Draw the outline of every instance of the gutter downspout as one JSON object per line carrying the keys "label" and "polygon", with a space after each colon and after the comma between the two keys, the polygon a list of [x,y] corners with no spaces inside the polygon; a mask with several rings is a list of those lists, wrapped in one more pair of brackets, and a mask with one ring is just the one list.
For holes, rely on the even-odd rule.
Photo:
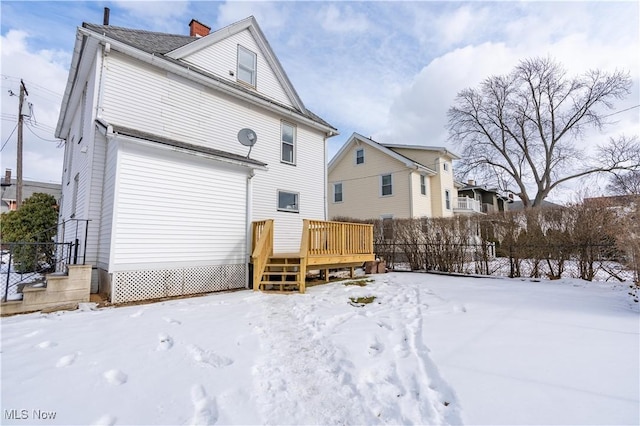
{"label": "gutter downspout", "polygon": [[[412,175],[413,171],[414,170],[410,169],[408,174],[409,180],[409,216],[412,220],[413,218],[413,210],[414,212],[413,199],[414,199],[413,195]],[[417,166],[416,169],[417,171]]]}
{"label": "gutter downspout", "polygon": [[246,186],[246,209],[245,213],[246,227],[246,249],[247,255],[246,259],[247,269],[247,273],[245,277],[245,288],[250,289],[249,282],[252,275],[249,271],[249,265],[251,261],[252,247],[252,178],[256,175],[252,168],[246,178],[247,181]]}

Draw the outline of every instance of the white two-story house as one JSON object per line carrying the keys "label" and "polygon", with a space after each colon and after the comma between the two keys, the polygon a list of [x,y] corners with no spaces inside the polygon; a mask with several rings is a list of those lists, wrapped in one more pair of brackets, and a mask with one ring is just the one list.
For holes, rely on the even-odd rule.
{"label": "white two-story house", "polygon": [[250,17],[214,32],[194,19],[190,24],[190,35],[169,34],[85,23],[77,29],[74,52],[55,136],[66,140],[60,220],[89,219],[85,261],[94,265],[92,291],[107,294],[114,303],[243,287],[247,286],[251,243],[251,222],[272,218],[274,251],[299,251],[303,219],[326,220],[326,139],[338,133],[335,128],[308,110],[300,99],[255,19]]}

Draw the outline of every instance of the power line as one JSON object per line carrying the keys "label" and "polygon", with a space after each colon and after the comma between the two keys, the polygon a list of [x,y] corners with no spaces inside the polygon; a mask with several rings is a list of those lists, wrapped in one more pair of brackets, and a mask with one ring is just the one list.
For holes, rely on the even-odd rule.
{"label": "power line", "polygon": [[6,141],[5,141],[0,149],[0,153],[4,148],[15,131],[18,126],[17,122],[14,128],[9,136]]}
{"label": "power line", "polygon": [[30,132],[38,138],[44,141],[51,142],[59,143],[62,140],[56,140],[46,139],[42,137],[35,133],[29,124],[28,122],[26,128],[29,129]]}

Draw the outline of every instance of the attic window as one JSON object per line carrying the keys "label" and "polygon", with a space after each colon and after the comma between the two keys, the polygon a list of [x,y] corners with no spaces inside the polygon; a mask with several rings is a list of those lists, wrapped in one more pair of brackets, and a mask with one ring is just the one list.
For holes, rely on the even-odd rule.
{"label": "attic window", "polygon": [[238,59],[237,80],[248,84],[255,87],[256,85],[256,70],[257,58],[255,53],[239,45],[238,46]]}
{"label": "attic window", "polygon": [[356,150],[356,164],[363,164],[364,162],[364,149],[361,148]]}

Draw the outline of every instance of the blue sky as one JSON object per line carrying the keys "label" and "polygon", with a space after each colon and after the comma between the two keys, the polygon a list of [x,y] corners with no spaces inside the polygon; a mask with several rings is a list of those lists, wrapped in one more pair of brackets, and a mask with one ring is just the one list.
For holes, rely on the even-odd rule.
{"label": "blue sky", "polygon": [[[35,122],[25,131],[25,178],[58,182],[62,169],[62,149],[58,148],[53,136],[74,42],[76,28],[83,22],[102,23],[103,7],[110,7],[110,25],[183,34],[188,34],[188,22],[194,18],[216,29],[253,14],[306,106],[338,128],[341,134],[329,140],[329,158],[333,155],[354,130],[384,142],[448,146],[446,127],[446,112],[458,91],[475,86],[486,76],[508,73],[519,60],[534,56],[552,56],[564,64],[569,74],[578,74],[590,68],[621,69],[629,71],[634,81],[632,95],[614,105],[613,112],[633,108],[615,116],[615,124],[603,131],[587,135],[587,142],[593,143],[621,133],[638,134],[640,94],[640,9],[638,1],[616,2],[431,2],[271,2],[79,1],[21,2],[1,1],[2,145],[1,167],[15,169],[15,133],[10,136],[17,120],[17,98],[9,95],[8,90],[18,93],[20,77],[24,79],[34,107]],[[560,190],[555,198],[563,198]]]}

